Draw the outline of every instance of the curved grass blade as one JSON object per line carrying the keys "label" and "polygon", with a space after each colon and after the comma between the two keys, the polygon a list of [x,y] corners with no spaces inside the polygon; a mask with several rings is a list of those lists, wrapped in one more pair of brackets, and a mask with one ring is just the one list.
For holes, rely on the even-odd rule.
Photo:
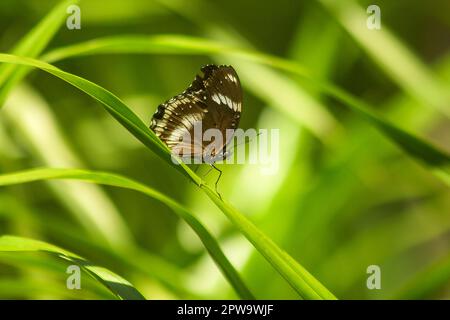
{"label": "curved grass blade", "polygon": [[119,175],[84,170],[70,169],[58,169],[44,168],[40,169],[19,172],[15,173],[0,175],[0,185],[8,185],[36,181],[52,179],[71,179],[124,188],[129,189],[143,193],[162,202],[172,209],[179,217],[186,221],[200,239],[210,255],[226,278],[242,299],[255,299],[250,291],[244,283],[235,269],[226,257],[215,239],[201,223],[199,220],[180,204],[168,197],[147,186]]}
{"label": "curved grass blade", "polygon": [[333,294],[287,253],[281,249],[268,237],[262,232],[249,220],[245,216],[241,214],[228,203],[224,200],[218,197],[210,187],[204,189],[205,191],[212,200],[239,229],[244,235],[263,256],[285,279],[301,296],[311,299],[326,299],[331,300],[336,298]]}
{"label": "curved grass blade", "polygon": [[411,96],[424,103],[424,105],[432,107],[448,117],[450,117],[450,96],[448,91],[425,65],[421,62],[419,58],[391,33],[385,25],[379,30],[371,30],[366,26],[367,14],[354,0],[344,0],[338,1],[322,0],[318,0],[337,20],[340,25],[346,30],[355,41],[380,68],[407,93]]}
{"label": "curved grass blade", "polygon": [[[48,281],[25,279],[13,277],[15,278],[4,279],[0,279],[0,300],[9,300],[12,296],[17,297],[22,297],[26,300],[32,299],[42,293],[42,289],[45,288],[45,294],[51,297],[56,297],[69,300],[77,298],[73,295],[73,290],[68,290],[64,288],[58,288],[58,284],[49,285]],[[115,299],[115,296],[108,291],[106,293],[98,292],[93,293],[83,288],[83,294],[86,299],[95,300],[104,299],[108,300]]]}
{"label": "curved grass blade", "polygon": [[[20,41],[12,51],[12,54],[23,56],[34,57],[39,56],[53,37],[67,16],[66,9],[69,5],[78,3],[78,0],[64,0],[59,4],[36,26]],[[3,104],[9,92],[27,73],[29,68],[15,65],[0,65],[0,109]]]}
{"label": "curved grass blade", "polygon": [[[95,256],[107,257],[108,261],[124,270],[132,272],[136,279],[153,279],[178,297],[185,299],[200,299],[205,297],[193,292],[188,283],[189,275],[183,270],[165,259],[138,246],[130,247],[125,250],[121,250],[108,244],[93,240],[89,237],[70,221],[62,217],[55,216],[54,219],[42,219],[42,212],[37,209],[31,208],[9,192],[0,192],[0,219],[7,219],[12,222],[16,221],[19,225],[28,224],[30,229],[41,230],[45,229],[47,234],[53,239],[57,239],[59,243],[69,245],[76,243],[78,252],[88,252]],[[81,182],[78,184],[95,186],[99,189],[102,189],[100,185],[89,184]],[[67,184],[71,181],[65,181]],[[10,259],[7,263],[11,263]]]}
{"label": "curved grass blade", "polygon": [[409,282],[398,292],[393,297],[394,299],[413,300],[429,299],[435,293],[449,282],[450,278],[450,256],[447,256],[430,266],[420,273],[413,279]]}
{"label": "curved grass blade", "polygon": [[[25,147],[32,156],[47,167],[85,167],[84,161],[74,152],[69,140],[65,138],[60,127],[44,97],[35,90],[23,83],[19,83],[10,94],[2,113],[2,118],[13,127],[15,132],[20,134],[24,141]],[[64,207],[77,219],[81,226],[85,228],[96,242],[104,242],[117,250],[127,251],[134,246],[133,236],[124,218],[108,195],[98,186],[82,184],[68,184],[62,181],[50,181],[48,185]],[[41,125],[37,127],[33,125],[38,120]]]}
{"label": "curved grass blade", "polygon": [[106,110],[128,130],[145,145],[177,169],[184,174],[189,176],[197,185],[201,185],[201,179],[181,161],[176,166],[174,162],[173,163],[169,148],[161,141],[155,135],[120,99],[110,92],[99,86],[89,81],[75,75],[63,71],[51,65],[34,59],[23,57],[19,57],[12,55],[0,54],[0,62],[5,62],[35,67],[54,75],[62,79],[86,93],[103,104]]}
{"label": "curved grass blade", "polygon": [[188,167],[178,159],[179,166],[172,162],[172,157],[169,150],[143,122],[117,97],[105,89],[85,79],[63,71],[47,63],[33,59],[4,54],[0,54],[0,61],[33,66],[56,76],[78,88],[103,104],[106,110],[146,146],[188,177],[208,195],[221,210],[247,238],[266,259],[288,282],[300,296],[309,299],[335,299],[334,295],[327,290],[323,285],[305,270],[293,259],[280,249],[248,220],[230,205],[226,203]]}
{"label": "curved grass blade", "polygon": [[396,126],[373,112],[374,108],[346,92],[333,84],[318,80],[309,73],[307,69],[295,62],[250,50],[243,50],[205,39],[184,36],[170,35],[160,35],[158,36],[129,36],[102,38],[54,50],[44,55],[43,59],[53,62],[66,58],[84,55],[114,53],[153,53],[176,54],[204,54],[213,55],[218,54],[229,55],[271,66],[299,76],[329,95],[340,101],[363,119],[367,121],[409,155],[432,169],[434,174],[450,186],[450,156],[446,154],[429,143]]}
{"label": "curved grass blade", "polygon": [[45,252],[75,264],[84,270],[95,279],[108,289],[116,296],[121,299],[134,300],[145,300],[144,296],[127,281],[121,277],[107,269],[92,264],[85,259],[68,251],[48,243],[36,240],[13,236],[5,235],[0,237],[0,252],[29,252],[38,251]]}
{"label": "curved grass blade", "polygon": [[[143,36],[119,36],[94,40],[55,50],[48,53],[42,59],[51,63],[67,57],[75,57],[79,55],[109,53],[123,53],[172,54],[199,54],[206,53],[220,64],[232,64],[239,69],[241,79],[247,90],[263,100],[301,126],[305,127],[323,142],[327,143],[327,137],[332,130],[336,134],[338,123],[323,104],[309,96],[302,87],[293,83],[288,76],[259,63],[247,63],[241,59],[235,59],[222,49],[222,46],[212,47],[210,43],[202,44],[198,42],[194,44],[188,37],[174,41],[170,38],[174,36],[153,36],[149,37]],[[176,44],[182,39],[181,45]]]}

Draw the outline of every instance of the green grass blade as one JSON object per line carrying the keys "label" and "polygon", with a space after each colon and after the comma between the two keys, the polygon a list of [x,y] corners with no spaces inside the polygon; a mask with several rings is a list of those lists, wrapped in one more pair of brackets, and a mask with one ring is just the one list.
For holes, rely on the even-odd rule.
{"label": "green grass blade", "polygon": [[[161,36],[121,36],[101,38],[53,50],[41,58],[46,61],[52,63],[66,58],[86,55],[112,53],[183,54],[208,54],[220,64],[233,64],[240,72],[240,77],[247,90],[266,101],[275,108],[300,125],[305,127],[324,142],[332,130],[336,130],[337,122],[322,104],[312,98],[299,86],[293,83],[288,76],[261,64],[257,59],[253,65],[240,59],[239,53],[235,58],[228,49],[214,42],[188,37],[159,35]],[[259,81],[255,79],[264,79]]]}
{"label": "green grass blade", "polygon": [[176,168],[176,169],[189,176],[195,183],[199,185],[201,181],[187,166],[182,163],[180,165],[176,165],[172,162],[170,152],[166,145],[159,140],[156,136],[120,99],[110,92],[103,88],[89,81],[75,75],[63,71],[49,64],[33,59],[4,54],[0,54],[0,61],[35,67],[52,74],[66,81],[89,95],[103,104],[106,110],[138,139],[145,145]]}
{"label": "green grass blade", "polygon": [[[64,133],[45,98],[30,86],[20,83],[14,89],[9,96],[2,112],[2,118],[14,128],[14,132],[18,134],[23,138],[24,146],[33,157],[38,160],[41,166],[50,167],[86,167],[85,163],[74,151],[69,139],[65,137]],[[47,183],[60,202],[78,221],[90,234],[94,240],[107,243],[117,250],[129,250],[134,244],[133,236],[124,218],[108,195],[98,186],[82,184],[78,185],[72,183],[68,184],[63,181],[51,181]],[[34,126],[37,118],[42,125],[38,127]]]}
{"label": "green grass blade", "polygon": [[211,256],[226,278],[242,299],[255,299],[240,277],[238,273],[223,253],[218,243],[215,239],[194,215],[174,200],[145,185],[121,176],[107,173],[102,173],[84,170],[70,169],[36,169],[22,172],[0,175],[0,185],[8,185],[50,179],[74,179],[94,183],[124,188],[134,190],[145,194],[162,202],[172,209],[177,215],[188,223],[188,224],[198,236]]}
{"label": "green grass blade", "polygon": [[372,112],[370,106],[340,89],[334,86],[326,84],[317,84],[342,102],[351,107],[354,112],[370,123],[393,142],[407,154],[418,161],[422,164],[430,168],[434,174],[447,184],[450,185],[450,156],[433,145],[418,137],[400,128]]}
{"label": "green grass blade", "polygon": [[394,299],[417,300],[431,298],[433,293],[435,293],[444,286],[450,279],[450,257],[447,256],[424,270],[417,275],[398,292],[393,297]]}
{"label": "green grass blade", "polygon": [[[12,54],[23,56],[34,57],[39,56],[53,37],[67,16],[66,10],[69,5],[78,3],[78,0],[64,0],[59,4],[36,26],[20,41],[12,51]],[[9,92],[28,72],[29,68],[22,66],[8,64],[0,66],[0,109],[3,104]]]}
{"label": "green grass blade", "polygon": [[[303,296],[312,299],[335,299],[337,298],[295,260],[291,256],[281,249],[269,238],[262,232],[251,222],[225,201],[217,196],[211,189],[205,186],[204,189],[208,195],[226,215],[239,229],[253,245],[265,258],[285,279],[295,290]],[[301,281],[298,281],[299,276]]]}
{"label": "green grass blade", "polygon": [[307,69],[295,62],[249,50],[245,50],[228,46],[212,41],[198,38],[170,35],[150,37],[144,36],[133,36],[113,37],[94,40],[54,50],[43,56],[45,60],[53,62],[67,57],[94,54],[117,53],[154,53],[177,54],[206,54],[213,55],[218,54],[229,55],[271,66],[297,75],[324,92],[340,101],[358,115],[375,127],[409,155],[431,168],[438,178],[450,185],[450,156],[423,140],[399,128],[371,111],[376,109],[347,93],[340,88],[324,81],[318,80],[309,73]]}
{"label": "green grass blade", "polygon": [[[5,300],[9,300],[11,296],[18,297],[24,297],[25,300],[33,299],[33,297],[39,296],[43,291],[43,287],[47,296],[70,300],[77,299],[77,297],[72,290],[68,290],[64,288],[59,288],[57,283],[53,283],[49,281],[27,279],[15,278],[11,278],[9,279],[0,279],[0,299]],[[92,292],[83,288],[83,298],[94,300],[105,299],[110,300],[116,297],[108,291],[106,292]]]}
{"label": "green grass blade", "polygon": [[422,102],[427,106],[432,107],[450,117],[450,95],[447,89],[442,85],[428,68],[421,62],[419,58],[398,39],[393,35],[383,23],[380,30],[369,30],[366,26],[366,22],[368,15],[355,1],[351,0],[332,1],[328,0],[318,0],[325,7],[336,17],[338,21],[353,38],[360,47],[364,49],[371,59],[375,61],[382,70],[406,92],[411,96]]}
{"label": "green grass blade", "polygon": [[[297,292],[300,296],[310,299],[331,299],[335,297],[295,261],[292,259],[287,259],[287,254],[283,252],[272,242],[267,238],[249,221],[240,213],[227,204],[190,169],[183,163],[176,165],[172,162],[169,150],[156,136],[121,100],[105,89],[85,79],[63,71],[49,64],[33,59],[4,54],[0,54],[0,61],[33,66],[50,73],[66,81],[91,96],[95,99],[102,103],[107,111],[145,145],[165,160],[171,165],[182,172],[187,176],[204,191],[218,206],[223,212],[244,234],[247,238],[255,247],[275,268],[289,283]],[[312,277],[315,281],[309,281]]]}
{"label": "green grass blade", "polygon": [[45,242],[26,238],[5,235],[0,237],[0,252],[35,252],[39,251],[51,254],[75,264],[84,270],[104,286],[108,288],[114,295],[121,299],[140,300],[146,299],[126,280],[109,270],[102,267],[91,264],[90,262],[79,256],[63,249]]}
{"label": "green grass blade", "polygon": [[[45,229],[47,234],[50,238],[58,241],[62,246],[75,244],[79,253],[86,252],[95,257],[108,257],[102,261],[107,261],[112,265],[116,266],[121,270],[127,270],[127,274],[133,274],[133,281],[138,283],[140,279],[153,279],[181,299],[199,299],[201,296],[194,293],[187,284],[189,275],[178,267],[160,256],[152,253],[139,247],[132,247],[125,250],[118,250],[117,248],[88,237],[85,232],[82,232],[77,225],[63,216],[59,217],[55,216],[54,219],[42,219],[43,211],[29,207],[26,203],[13,196],[7,189],[0,193],[0,219],[11,221],[17,220],[22,226],[25,222],[29,225],[30,229],[41,230]],[[78,184],[95,186],[101,190],[101,185],[89,184],[82,182]],[[72,181],[52,181],[71,183]],[[8,265],[12,261],[8,259]],[[12,234],[17,231],[11,230]],[[29,261],[23,263],[27,265]],[[22,229],[17,232],[23,232]],[[44,266],[48,267],[48,263]]]}

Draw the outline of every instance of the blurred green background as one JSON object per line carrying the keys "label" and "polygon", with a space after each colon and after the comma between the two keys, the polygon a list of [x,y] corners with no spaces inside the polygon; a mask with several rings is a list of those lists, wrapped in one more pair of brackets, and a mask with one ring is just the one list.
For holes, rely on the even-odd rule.
{"label": "blurred green background", "polygon": [[[245,94],[240,128],[280,128],[280,171],[274,176],[263,176],[256,165],[222,165],[221,194],[298,261],[340,299],[427,298],[450,299],[450,194],[448,186],[424,167],[412,160],[370,125],[340,103],[324,95],[313,85],[278,70],[223,54],[210,55],[144,54],[103,54],[71,58],[54,65],[105,87],[123,100],[148,124],[157,105],[185,89],[203,64],[232,64],[239,74]],[[331,82],[374,106],[378,114],[450,153],[450,96],[450,1],[422,1],[415,0],[375,1],[381,9],[381,30],[366,30],[367,8],[373,1],[290,0],[270,1],[89,0],[81,2],[81,30],[68,30],[63,23],[45,51],[105,36],[174,34],[194,36],[287,58],[304,66],[319,80]],[[51,181],[0,187],[0,234],[10,234],[42,240],[61,246],[117,273],[131,282],[147,299],[209,298],[238,298],[206,252],[194,233],[164,205],[133,191],[69,181]],[[183,203],[207,226],[257,298],[272,299],[297,299],[297,295],[197,188],[138,142],[90,97],[45,72],[33,71],[12,91],[0,112],[0,174],[38,167],[84,168],[118,173],[144,183]],[[0,253],[0,298],[112,299],[111,294],[87,276],[82,278],[82,290],[66,290],[66,263],[42,253]],[[0,2],[0,52],[7,52],[59,2],[4,0]],[[366,284],[368,265],[380,265],[382,276],[382,290],[368,290]],[[204,178],[212,185],[217,177],[213,172]],[[198,171],[201,176],[207,172],[206,166]]]}

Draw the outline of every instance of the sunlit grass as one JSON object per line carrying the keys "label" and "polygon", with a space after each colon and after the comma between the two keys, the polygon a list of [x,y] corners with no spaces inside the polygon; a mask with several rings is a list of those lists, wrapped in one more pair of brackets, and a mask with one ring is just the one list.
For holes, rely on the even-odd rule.
{"label": "sunlit grass", "polygon": [[[121,275],[136,286],[131,295],[106,286],[117,298],[133,299],[145,297],[206,298],[216,297],[328,299],[354,297],[426,298],[435,295],[448,281],[448,248],[441,239],[449,229],[447,192],[450,181],[450,159],[445,139],[448,110],[448,86],[386,27],[379,34],[357,27],[366,20],[364,10],[351,0],[336,4],[326,1],[305,5],[297,36],[290,40],[288,56],[259,49],[241,34],[238,26],[217,16],[219,4],[197,0],[188,9],[180,0],[132,3],[123,15],[147,22],[146,14],[174,20],[173,11],[201,31],[169,34],[163,27],[149,36],[146,31],[126,33],[117,28],[106,37],[87,32],[88,36],[61,42],[64,31],[51,42],[64,23],[67,3],[62,1],[33,29],[13,46],[10,54],[0,54],[0,101],[2,106],[8,97],[0,124],[0,145],[2,149],[0,185],[16,185],[0,189],[0,217],[9,222],[5,231],[25,238],[1,237],[0,246],[15,249],[0,258],[7,265],[20,269],[20,263],[27,264],[22,277],[0,279],[0,294],[10,287],[12,296],[20,296],[20,290],[29,290],[28,296],[39,297],[39,281],[32,281],[32,260],[22,256],[18,249],[62,251],[49,243],[62,243],[73,251]],[[224,194],[219,197],[204,177],[185,165],[172,163],[169,150],[151,131],[129,103],[124,103],[121,92],[134,83],[139,94],[148,81],[158,97],[177,90],[171,68],[164,65],[164,59],[189,65],[190,60],[233,64],[240,74],[246,96],[243,115],[247,125],[278,126],[284,134],[281,153],[282,168],[275,178],[264,179],[250,166],[225,169]],[[96,120],[96,111],[75,115],[68,123],[59,110],[69,105],[74,111],[87,102],[93,105],[100,103],[116,122],[107,123],[122,129],[127,138],[138,139],[128,151],[109,148],[111,164],[119,154],[126,165],[98,170],[100,160],[87,156],[69,130],[73,122],[89,121],[101,137],[104,126]],[[361,53],[354,49],[353,57],[339,54],[352,51],[340,45],[342,41],[362,49],[382,72],[400,88],[397,101],[385,96],[387,111],[367,95],[357,93],[339,80],[335,82],[335,70],[347,71]],[[167,226],[169,238],[177,239],[169,217],[158,214],[162,209],[153,203],[138,201],[136,205],[141,212],[137,223],[132,211],[135,201],[123,190],[103,190],[100,184],[134,190],[161,201],[192,229],[204,246],[189,252],[183,244],[152,242],[159,252],[154,253],[141,243],[154,223]],[[58,93],[32,82],[35,77],[45,77],[36,68],[51,74],[70,85],[94,99],[88,100],[73,89],[66,89],[73,96],[65,100],[53,100]],[[205,294],[193,269],[214,272],[209,265],[200,266],[202,255],[215,262],[222,274],[223,284]],[[381,293],[364,291],[367,264],[381,264],[389,282]],[[108,78],[108,71],[127,70],[115,64],[105,69],[99,65],[89,74],[72,66],[89,66],[100,56],[107,61],[141,61],[125,74]],[[123,26],[117,4],[112,4],[110,16],[89,11],[86,21]],[[57,181],[50,182],[53,193],[38,189],[35,199],[24,196],[36,189],[25,182],[68,178],[92,183]],[[99,291],[85,292],[85,297],[110,298],[101,289],[107,279],[95,268],[92,283],[99,282]],[[442,250],[420,263],[414,262],[414,252],[434,244]],[[238,263],[226,247],[239,251],[244,242],[253,248],[253,254]],[[147,64],[142,61],[163,61],[141,79],[131,77]],[[51,259],[43,259],[45,273],[60,276],[60,268],[51,268]],[[47,293],[63,298],[69,295],[55,285]],[[47,209],[62,216],[45,216],[49,223],[37,222]],[[76,218],[74,222],[62,223],[66,210]],[[26,87],[17,84],[33,71]],[[405,272],[392,268],[398,263],[404,267]],[[438,257],[438,262],[432,267],[425,267]],[[402,99],[401,90],[413,99]],[[402,212],[390,218],[386,212]],[[153,112],[154,106],[148,108],[148,118]],[[76,170],[78,166],[97,170]],[[48,167],[33,171],[36,165]],[[153,161],[153,154],[164,161]],[[157,287],[147,283],[156,279]],[[95,134],[89,145],[95,145]]]}

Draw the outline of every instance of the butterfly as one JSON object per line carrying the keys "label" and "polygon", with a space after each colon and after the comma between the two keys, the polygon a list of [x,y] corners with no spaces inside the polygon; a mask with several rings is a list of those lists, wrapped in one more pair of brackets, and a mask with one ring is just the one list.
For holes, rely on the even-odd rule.
{"label": "butterfly", "polygon": [[[225,159],[230,153],[225,149],[233,137],[231,133],[238,127],[241,113],[243,95],[238,75],[232,66],[222,65],[218,66],[210,64],[201,68],[203,75],[196,75],[195,79],[185,91],[178,95],[159,105],[152,118],[150,127],[155,133],[172,151],[182,149],[184,158],[201,158],[202,162],[210,163],[220,173],[216,185],[222,173],[214,164],[218,160]],[[209,129],[215,129],[221,133],[222,139],[212,141],[203,139],[204,135]],[[200,135],[195,131],[199,126],[201,130]],[[187,142],[185,136],[191,137]]]}

